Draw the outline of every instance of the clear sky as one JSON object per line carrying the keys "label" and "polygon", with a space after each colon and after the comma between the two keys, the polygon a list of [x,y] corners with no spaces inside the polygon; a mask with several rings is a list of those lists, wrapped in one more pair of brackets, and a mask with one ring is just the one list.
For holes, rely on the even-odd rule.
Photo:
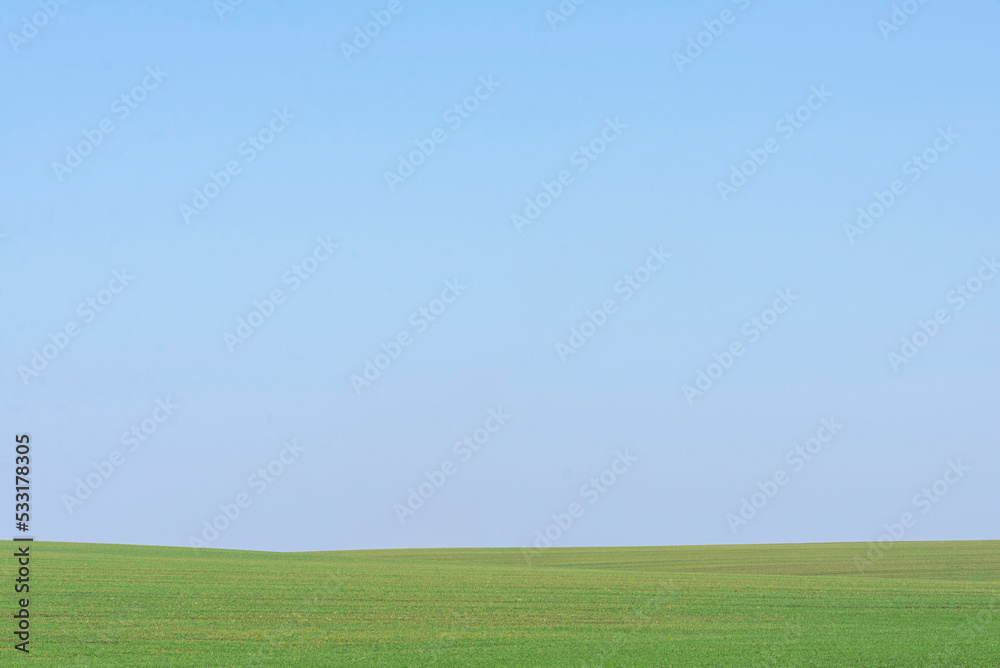
{"label": "clear sky", "polygon": [[553,0],[494,2],[352,2],[13,0],[1,8],[0,309],[0,424],[10,443],[0,451],[0,471],[10,478],[16,432],[32,436],[32,532],[44,540],[180,545],[273,550],[547,545],[642,545],[875,540],[910,512],[904,540],[997,538],[997,380],[1000,369],[1000,279],[992,280],[1000,245],[997,191],[1000,3],[987,0],[915,3],[893,16],[893,2],[591,0],[581,5]]}

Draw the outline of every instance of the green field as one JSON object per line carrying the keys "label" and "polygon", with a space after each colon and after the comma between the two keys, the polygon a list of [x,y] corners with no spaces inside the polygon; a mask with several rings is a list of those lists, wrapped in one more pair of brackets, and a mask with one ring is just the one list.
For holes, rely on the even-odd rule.
{"label": "green field", "polygon": [[13,649],[14,573],[13,544],[7,540],[0,569],[4,590],[1,666],[789,666],[1000,666],[1000,542],[896,543],[862,574],[853,560],[866,554],[867,545],[851,544],[645,548],[549,549],[528,560],[518,549],[368,551],[291,554],[57,543],[33,543],[31,565],[32,653],[27,657]]}

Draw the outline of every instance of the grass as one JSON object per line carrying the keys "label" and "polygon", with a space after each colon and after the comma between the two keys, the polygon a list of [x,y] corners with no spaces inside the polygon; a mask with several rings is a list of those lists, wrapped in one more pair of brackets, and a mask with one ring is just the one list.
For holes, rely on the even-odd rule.
{"label": "grass", "polygon": [[1000,666],[1000,542],[897,543],[862,574],[854,564],[868,546],[850,544],[637,548],[549,549],[530,560],[518,549],[362,551],[291,554],[41,542],[32,544],[32,651],[29,658],[12,649],[14,545],[6,540],[0,566],[3,614],[0,665],[65,666],[748,666],[971,666]]}

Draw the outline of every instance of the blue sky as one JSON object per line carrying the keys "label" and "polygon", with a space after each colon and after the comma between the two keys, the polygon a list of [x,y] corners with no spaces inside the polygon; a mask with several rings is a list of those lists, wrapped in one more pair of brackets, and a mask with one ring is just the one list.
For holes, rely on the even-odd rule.
{"label": "blue sky", "polygon": [[[7,434],[29,432],[34,440],[33,532],[45,540],[181,545],[277,550],[533,545],[549,528],[553,546],[874,541],[906,511],[918,518],[905,540],[996,538],[996,380],[1000,365],[1000,280],[984,280],[1000,250],[996,177],[1000,5],[986,0],[923,4],[891,33],[892,2],[586,2],[560,22],[556,0],[480,3],[245,1],[227,11],[209,2],[14,2],[0,10],[2,183],[0,419]],[[844,426],[799,470],[787,454],[817,436],[824,419]],[[862,234],[845,228],[880,199],[893,204]],[[379,17],[386,25],[349,59],[343,46]],[[413,173],[389,186],[386,175],[419,150]],[[528,198],[547,205],[529,225],[516,225]],[[736,342],[744,351],[724,369],[709,366]],[[906,363],[891,360],[915,334],[922,344]],[[719,194],[735,169],[750,173],[735,193]],[[676,65],[690,40],[706,44],[690,63]],[[455,444],[489,426],[479,450]],[[701,371],[718,376],[700,395],[692,392]],[[762,491],[780,470],[788,479],[770,498]],[[583,340],[572,334],[593,318],[604,323]],[[253,334],[233,345],[242,318]],[[780,290],[791,305],[771,314]],[[131,452],[133,427],[146,438]]]}

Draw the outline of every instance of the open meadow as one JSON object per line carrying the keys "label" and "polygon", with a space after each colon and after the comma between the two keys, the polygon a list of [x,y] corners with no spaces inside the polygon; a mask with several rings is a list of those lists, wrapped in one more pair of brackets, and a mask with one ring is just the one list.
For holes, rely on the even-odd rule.
{"label": "open meadow", "polygon": [[[38,542],[33,544],[31,584],[32,637],[30,658],[14,650],[8,640],[0,651],[0,664],[46,666],[764,666],[1000,666],[1000,542],[896,543],[861,573],[854,557],[864,557],[869,546],[859,544],[551,549],[535,553],[514,549],[475,549],[276,553]],[[2,560],[6,580],[13,577],[10,558]],[[13,610],[13,594],[6,595],[3,604]]]}

